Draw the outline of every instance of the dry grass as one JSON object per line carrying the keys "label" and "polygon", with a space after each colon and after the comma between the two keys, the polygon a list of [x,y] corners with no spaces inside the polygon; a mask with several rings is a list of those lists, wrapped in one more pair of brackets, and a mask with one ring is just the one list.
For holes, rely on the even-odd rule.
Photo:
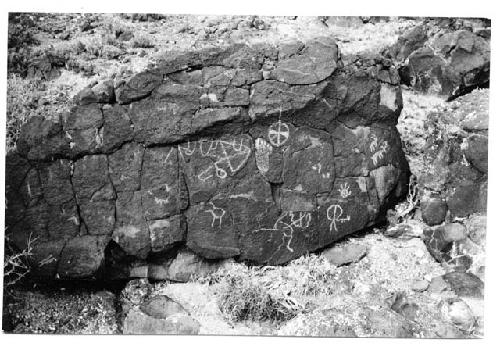
{"label": "dry grass", "polygon": [[19,283],[27,276],[30,271],[29,259],[33,254],[33,247],[36,241],[37,240],[30,235],[27,242],[26,248],[18,252],[12,245],[11,241],[7,235],[5,235],[5,249],[3,271],[4,287],[4,291],[9,292],[15,285]]}
{"label": "dry grass", "polygon": [[413,219],[414,213],[419,204],[418,184],[416,176],[411,175],[409,181],[408,188],[408,192],[405,200],[396,205],[394,209],[390,209],[387,214],[387,218],[390,226],[395,226],[401,223],[407,223],[411,219]]}
{"label": "dry grass", "polygon": [[71,99],[74,94],[76,89],[80,88],[85,83],[78,83],[79,78],[69,78],[64,75],[65,83],[59,83],[56,81],[47,82],[22,78],[18,75],[14,74],[9,74],[7,81],[7,111],[6,124],[7,128],[6,141],[6,148],[8,152],[15,149],[20,130],[23,124],[32,117],[37,116],[42,116],[48,118],[52,116],[57,116],[59,113],[69,109],[72,103]]}
{"label": "dry grass", "polygon": [[324,257],[315,255],[307,255],[293,261],[285,267],[279,266],[271,266],[259,267],[233,263],[220,269],[215,273],[198,281],[213,283],[218,287],[218,304],[220,309],[230,319],[234,321],[248,320],[281,322],[291,319],[299,313],[306,311],[313,301],[320,296],[330,295],[335,287],[335,268]]}
{"label": "dry grass", "polygon": [[365,24],[356,28],[334,26],[329,28],[334,36],[339,39],[339,46],[342,54],[379,53],[385,48],[395,43],[400,35],[405,31],[418,24],[416,20],[397,19],[389,22],[371,23]]}
{"label": "dry grass", "polygon": [[32,291],[34,292],[17,292],[17,297],[6,304],[4,308],[9,314],[14,333],[69,334],[117,334],[116,313],[112,302],[101,295],[95,295],[87,292],[69,293],[62,291],[56,292],[52,291],[48,295],[43,292]]}

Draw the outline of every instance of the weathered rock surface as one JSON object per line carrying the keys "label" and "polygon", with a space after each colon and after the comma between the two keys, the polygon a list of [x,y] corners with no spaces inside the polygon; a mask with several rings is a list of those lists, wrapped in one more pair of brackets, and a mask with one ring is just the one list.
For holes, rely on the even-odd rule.
{"label": "weathered rock surface", "polygon": [[165,319],[170,316],[178,314],[184,315],[188,315],[187,311],[179,304],[166,296],[162,295],[158,295],[149,300],[142,305],[140,309],[144,313],[154,318],[161,319]]}
{"label": "weathered rock surface", "polygon": [[447,209],[446,203],[442,199],[438,198],[434,198],[430,197],[421,203],[422,218],[424,222],[430,226],[438,225],[445,221]]}
{"label": "weathered rock surface", "polygon": [[428,116],[426,124],[427,142],[422,150],[421,163],[412,167],[419,185],[422,217],[423,221],[431,227],[425,233],[426,244],[436,259],[449,265],[455,270],[469,270],[480,276],[484,264],[484,245],[486,233],[486,222],[488,175],[488,89],[474,91],[432,111]]}
{"label": "weathered rock surface", "polygon": [[454,324],[460,329],[466,331],[471,331],[475,323],[475,320],[472,312],[465,302],[459,299],[450,299],[442,306],[442,310],[445,316]]}
{"label": "weathered rock surface", "polygon": [[158,319],[150,316],[136,309],[132,309],[127,315],[123,324],[123,334],[157,334],[161,335],[165,334],[184,335],[194,335],[198,334],[199,328],[199,323],[191,317],[186,315],[177,315],[171,316],[165,319]]}
{"label": "weathered rock surface", "polygon": [[338,266],[348,264],[359,261],[363,257],[367,254],[367,247],[363,245],[359,245],[351,243],[350,244],[340,245],[327,250],[322,253],[329,262],[333,265]]}
{"label": "weathered rock surface", "polygon": [[[108,82],[80,94],[80,105],[53,120],[33,118],[22,128],[17,151],[7,157],[7,227],[17,245],[22,248],[30,234],[37,237],[46,254],[55,257],[51,265],[38,268],[48,277],[91,277],[99,273],[110,275],[106,253],[120,254],[120,261],[114,259],[113,264],[170,257],[182,244],[205,259],[235,258],[261,264],[280,264],[325,246],[351,233],[367,227],[385,218],[385,212],[406,190],[408,167],[395,126],[402,104],[398,78],[382,58],[356,58],[342,63],[334,40],[323,38],[305,42],[284,42],[278,47],[262,45],[236,45],[168,55],[155,66],[124,81],[116,81],[112,91]],[[172,277],[172,265],[162,270],[157,266],[157,276]]]}
{"label": "weathered rock surface", "polygon": [[436,23],[436,19],[430,19],[401,36],[396,43],[385,52],[387,56],[399,62],[400,67],[399,71],[403,82],[411,85],[414,89],[428,93],[442,95],[448,97],[455,97],[463,94],[479,86],[485,86],[489,84],[490,66],[490,38],[483,35],[471,27],[463,26],[459,28],[443,25],[443,23]]}

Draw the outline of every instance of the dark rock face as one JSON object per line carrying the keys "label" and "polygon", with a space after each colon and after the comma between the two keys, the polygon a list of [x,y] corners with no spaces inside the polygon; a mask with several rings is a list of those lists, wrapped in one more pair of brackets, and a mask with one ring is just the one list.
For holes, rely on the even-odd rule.
{"label": "dark rock face", "polygon": [[[22,129],[17,151],[7,157],[7,228],[20,248],[31,234],[38,237],[41,245],[39,258],[52,256],[55,260],[39,269],[47,277],[93,277],[103,268],[106,247],[112,242],[112,254],[121,254],[123,259],[146,262],[151,258],[171,257],[179,247],[184,245],[201,257],[211,260],[235,257],[261,264],[280,264],[327,245],[351,233],[367,227],[384,218],[386,209],[405,193],[409,170],[395,125],[402,106],[398,79],[389,66],[378,64],[382,59],[358,59],[345,65],[340,59],[335,41],[323,38],[307,42],[285,42],[280,47],[239,45],[171,55],[151,69],[116,83],[113,91],[107,82],[81,93],[79,105],[54,121],[34,118]],[[157,270],[154,277],[164,277],[161,266],[149,267]]]}
{"label": "dark rock face", "polygon": [[421,203],[422,217],[424,222],[430,226],[441,224],[445,220],[447,209],[446,203],[442,199],[438,198],[429,198]]}

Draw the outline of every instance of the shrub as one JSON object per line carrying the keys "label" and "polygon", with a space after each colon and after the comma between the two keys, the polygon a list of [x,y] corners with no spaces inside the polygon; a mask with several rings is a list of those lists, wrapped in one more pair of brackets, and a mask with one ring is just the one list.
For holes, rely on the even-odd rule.
{"label": "shrub", "polygon": [[7,128],[6,139],[6,147],[7,151],[15,149],[21,126],[33,115],[36,106],[33,101],[33,94],[36,93],[37,85],[40,82],[26,80],[15,74],[11,74],[7,80],[7,111],[6,124]]}
{"label": "shrub", "polygon": [[418,185],[416,177],[413,175],[411,175],[409,180],[408,189],[406,200],[402,202],[395,206],[394,210],[390,209],[387,213],[387,219],[391,227],[401,223],[405,223],[412,218],[416,209],[419,204],[418,189]]}
{"label": "shrub", "polygon": [[139,35],[134,37],[132,41],[132,48],[152,48],[154,47],[154,43],[145,35]]}
{"label": "shrub", "polygon": [[231,320],[236,321],[250,320],[257,321],[270,321],[279,322],[288,320],[294,317],[302,311],[302,307],[293,299],[287,295],[275,293],[267,289],[253,276],[236,275],[230,277],[226,280],[218,299],[219,307],[223,313],[227,315]]}
{"label": "shrub", "polygon": [[6,234],[5,239],[4,270],[3,274],[4,278],[4,290],[8,291],[23,279],[30,271],[29,258],[32,256],[33,246],[37,239],[30,235],[25,249],[18,251]]}
{"label": "shrub", "polygon": [[40,43],[35,39],[34,34],[37,28],[37,27],[32,15],[19,13],[9,13],[8,34],[8,71],[18,73],[22,75],[26,74],[30,61],[31,47]]}
{"label": "shrub", "polygon": [[216,272],[201,280],[220,286],[217,290],[219,309],[233,321],[248,320],[282,322],[290,319],[307,310],[310,304],[315,302],[320,296],[332,294],[336,287],[336,268],[329,263],[324,257],[315,255],[306,255],[290,262],[287,266],[269,266],[259,267],[233,263],[221,268]]}
{"label": "shrub", "polygon": [[39,116],[56,115],[64,109],[68,108],[71,105],[70,94],[71,85],[60,85],[48,83],[43,81],[23,78],[17,74],[9,74],[7,81],[7,107],[6,124],[7,128],[6,137],[6,148],[7,152],[15,149],[16,145],[22,125],[30,118],[34,116]]}

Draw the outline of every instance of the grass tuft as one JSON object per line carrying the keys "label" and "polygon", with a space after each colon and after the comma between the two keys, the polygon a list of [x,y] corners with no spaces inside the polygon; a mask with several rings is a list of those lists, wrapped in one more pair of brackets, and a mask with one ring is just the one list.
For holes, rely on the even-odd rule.
{"label": "grass tuft", "polygon": [[280,323],[291,319],[299,314],[307,311],[310,304],[316,300],[319,296],[331,294],[335,286],[335,268],[324,257],[315,255],[307,255],[293,261],[287,267],[273,266],[247,266],[236,263],[231,263],[205,278],[198,280],[218,285],[218,305],[220,309],[227,318],[235,322],[248,320],[257,321],[270,321]]}

